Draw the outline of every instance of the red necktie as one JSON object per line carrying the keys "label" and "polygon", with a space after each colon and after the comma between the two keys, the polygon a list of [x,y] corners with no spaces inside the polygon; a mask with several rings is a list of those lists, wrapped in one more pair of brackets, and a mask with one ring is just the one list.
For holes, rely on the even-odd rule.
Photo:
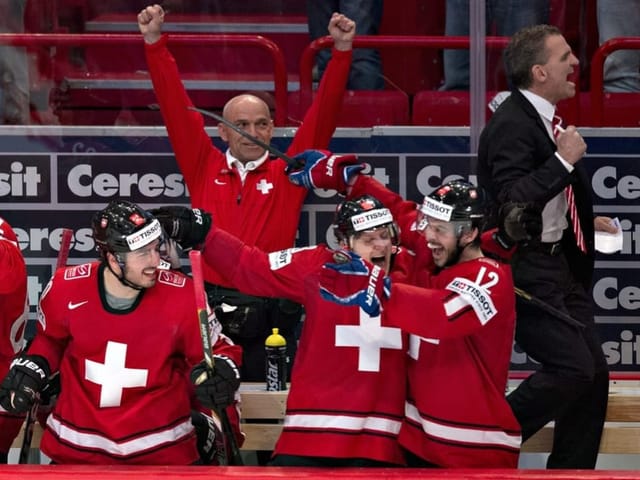
{"label": "red necktie", "polygon": [[587,253],[586,245],[584,240],[584,236],[582,230],[575,201],[575,198],[572,185],[568,185],[565,189],[565,193],[567,201],[569,214],[573,230],[576,240],[577,245],[583,253]]}
{"label": "red necktie", "polygon": [[[587,253],[587,251],[577,209],[573,188],[570,183],[564,190],[567,202],[569,214],[574,234],[578,248],[584,253]],[[554,138],[561,132],[565,130],[562,127],[562,121],[561,117],[554,115],[552,123],[552,130]]]}

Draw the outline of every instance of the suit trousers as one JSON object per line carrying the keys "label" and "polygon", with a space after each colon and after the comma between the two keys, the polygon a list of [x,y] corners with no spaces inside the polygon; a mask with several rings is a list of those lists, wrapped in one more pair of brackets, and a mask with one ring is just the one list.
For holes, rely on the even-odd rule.
{"label": "suit trousers", "polygon": [[575,279],[563,253],[552,255],[539,251],[525,249],[513,256],[512,267],[515,285],[554,307],[568,314],[580,323],[580,327],[571,324],[544,311],[521,298],[517,300],[516,342],[532,359],[540,363],[540,368],[525,380],[507,398],[522,428],[523,442],[550,421],[555,421],[553,448],[547,462],[547,468],[591,469],[595,467],[607,408],[609,381],[608,368],[595,327],[592,300],[580,282]]}

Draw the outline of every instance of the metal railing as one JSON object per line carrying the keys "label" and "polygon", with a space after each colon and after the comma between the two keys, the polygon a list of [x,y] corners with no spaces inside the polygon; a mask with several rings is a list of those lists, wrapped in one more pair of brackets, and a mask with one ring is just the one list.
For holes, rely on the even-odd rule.
{"label": "metal railing", "polygon": [[597,49],[592,58],[591,65],[590,76],[591,120],[591,125],[595,127],[599,127],[603,126],[604,116],[604,100],[605,96],[604,87],[604,63],[607,56],[617,50],[634,49],[640,49],[640,37],[611,38],[604,43]]}
{"label": "metal railing", "polygon": [[[257,35],[190,34],[173,34],[171,38],[171,46],[209,46],[216,47],[223,46],[246,47],[254,47],[262,49],[270,55],[273,65],[275,111],[274,118],[275,124],[283,127],[288,116],[287,80],[287,73],[284,55],[276,43],[264,37]],[[28,47],[72,47],[95,46],[128,46],[135,45],[143,47],[143,40],[141,34],[0,34],[0,45],[6,45]]]}

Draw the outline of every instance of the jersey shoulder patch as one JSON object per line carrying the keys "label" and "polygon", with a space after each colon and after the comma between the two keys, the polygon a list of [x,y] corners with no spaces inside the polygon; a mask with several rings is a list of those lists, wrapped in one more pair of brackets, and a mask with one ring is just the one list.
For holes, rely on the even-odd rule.
{"label": "jersey shoulder patch", "polygon": [[293,248],[269,253],[268,255],[270,267],[271,270],[277,270],[291,263],[294,253],[302,251],[316,248],[313,246],[309,246],[307,247]]}
{"label": "jersey shoulder patch", "polygon": [[87,263],[85,264],[70,266],[66,267],[64,271],[64,280],[73,280],[78,279],[87,278],[91,275],[92,263]]}
{"label": "jersey shoulder patch", "polygon": [[175,272],[164,270],[160,270],[158,276],[158,282],[171,286],[182,287],[186,284],[186,278],[183,274]]}
{"label": "jersey shoulder patch", "polygon": [[[468,304],[473,308],[481,324],[484,325],[497,314],[497,310],[494,305],[491,297],[484,285],[481,285],[467,278],[461,277],[455,277],[445,288],[459,294],[464,300]],[[455,301],[450,301],[444,306],[448,314],[453,314],[452,307],[455,311]]]}

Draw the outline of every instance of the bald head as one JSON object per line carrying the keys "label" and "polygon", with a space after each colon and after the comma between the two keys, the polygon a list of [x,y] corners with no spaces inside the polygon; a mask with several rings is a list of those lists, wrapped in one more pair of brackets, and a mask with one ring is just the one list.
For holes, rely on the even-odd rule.
{"label": "bald head", "polygon": [[[273,133],[273,123],[267,103],[255,95],[243,94],[234,97],[227,102],[223,110],[223,117],[249,134],[265,143],[270,144]],[[245,163],[259,159],[265,154],[265,150],[236,132],[232,129],[221,123],[217,126],[221,137],[228,145],[231,154],[241,162]]]}
{"label": "bald head", "polygon": [[267,103],[255,95],[249,94],[241,94],[230,99],[225,105],[223,109],[223,117],[228,120],[233,121],[231,117],[244,112],[258,112],[270,119],[271,119],[270,111]]}

